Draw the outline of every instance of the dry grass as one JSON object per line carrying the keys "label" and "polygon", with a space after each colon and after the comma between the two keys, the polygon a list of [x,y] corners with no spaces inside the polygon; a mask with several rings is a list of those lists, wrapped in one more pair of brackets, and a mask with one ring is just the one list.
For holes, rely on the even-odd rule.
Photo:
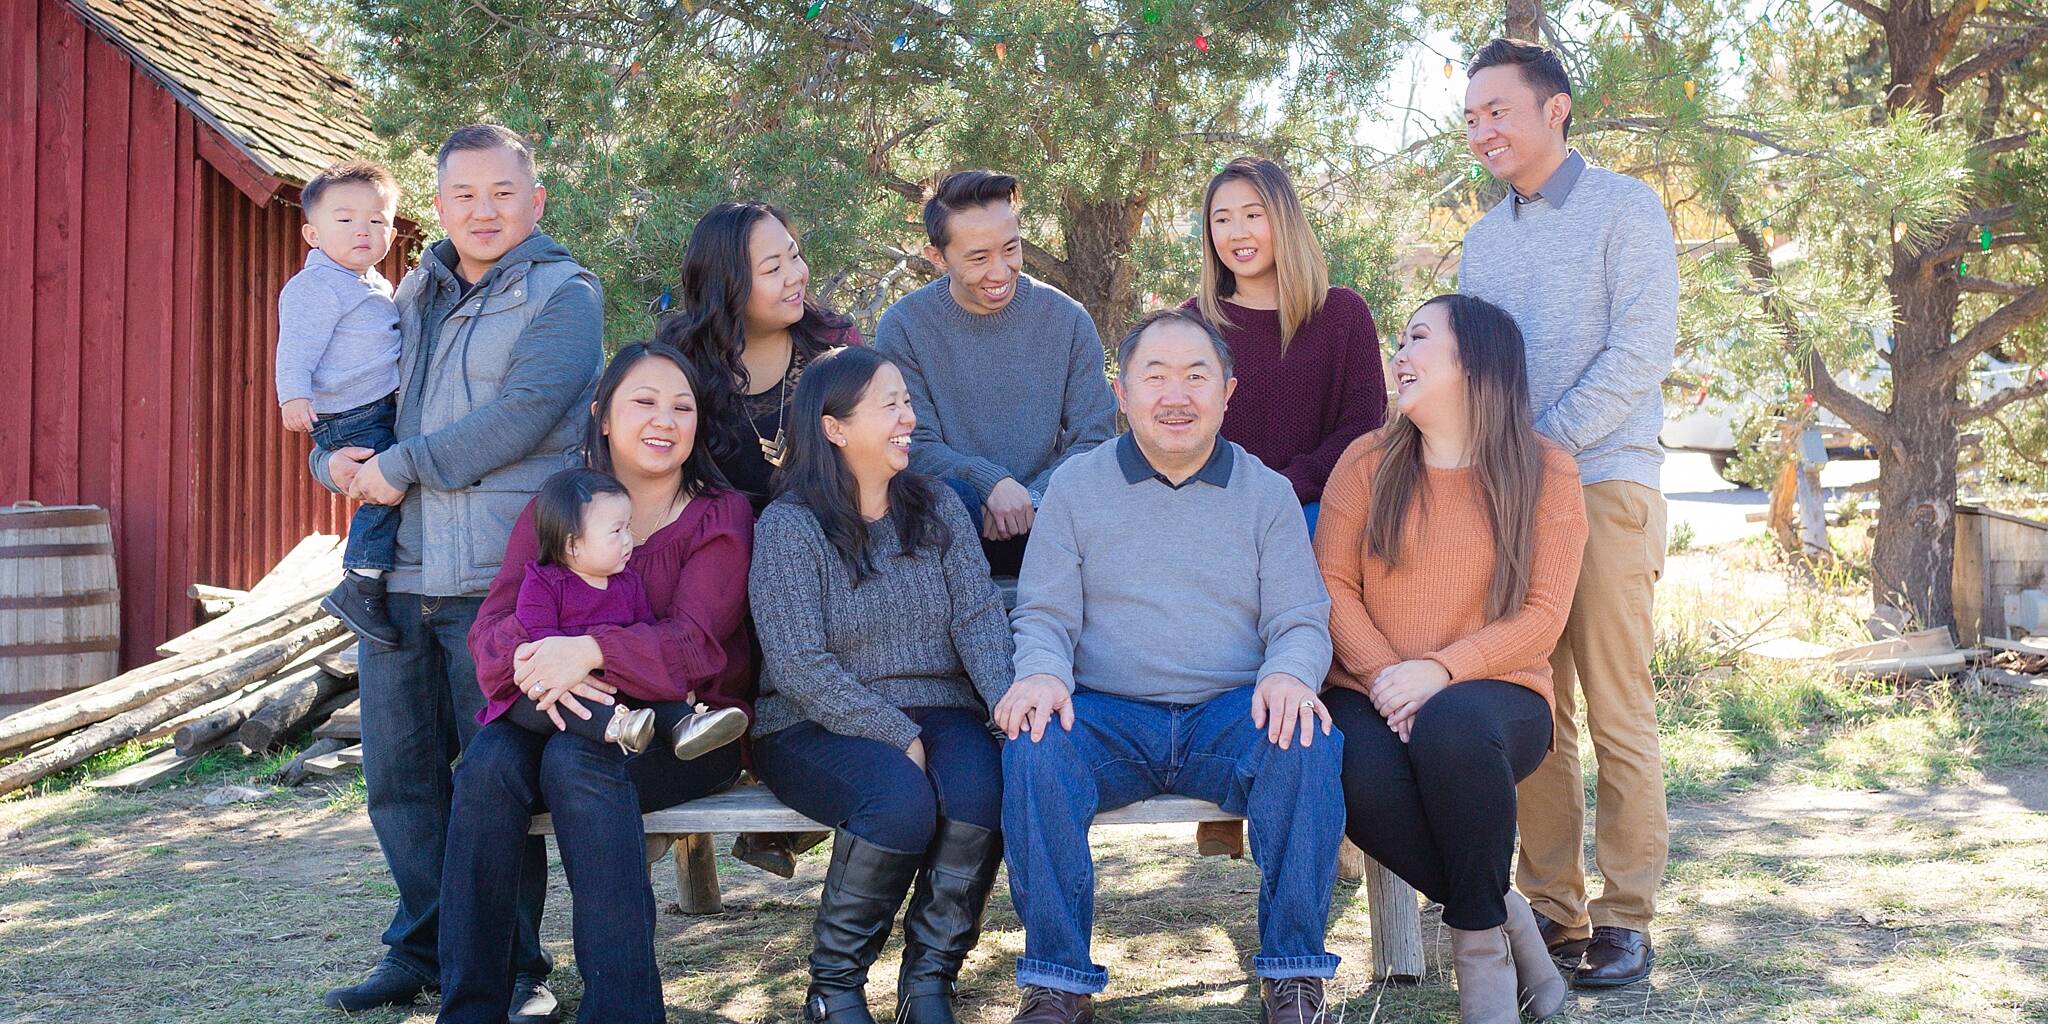
{"label": "dry grass", "polygon": [[[2048,1022],[2048,700],[1957,694],[1944,686],[1842,685],[1781,668],[1739,664],[1716,669],[1724,625],[1743,631],[1766,619],[1809,639],[1850,638],[1859,616],[1852,580],[1817,589],[1771,568],[1741,546],[1675,558],[1661,597],[1660,687],[1673,806],[1673,859],[1654,933],[1660,964],[1651,984],[1573,999],[1568,1019],[1581,1021],[1756,1022]],[[369,965],[394,895],[363,812],[359,782],[276,792],[252,802],[208,807],[205,796],[262,768],[223,757],[189,785],[136,797],[102,796],[63,782],[0,804],[0,1023],[338,1021],[318,1007],[319,992]],[[1194,858],[1189,827],[1098,832],[1099,910],[1095,956],[1114,976],[1098,1008],[1105,1021],[1250,1023],[1259,1017],[1255,988],[1248,982],[1257,876],[1251,864]],[[713,918],[664,914],[657,945],[672,1023],[796,1021],[823,849],[787,883],[721,857],[728,911]],[[1453,1022],[1457,1014],[1440,924],[1424,915],[1432,975],[1416,988],[1370,985],[1370,937],[1362,892],[1340,885],[1328,942],[1346,960],[1335,988],[1344,1022]],[[1000,888],[986,935],[963,976],[963,1021],[999,1024],[1013,1011],[1012,966],[1023,936]],[[561,962],[555,982],[569,1004],[577,996],[567,897],[557,870],[544,937]],[[872,1005],[892,1005],[895,944],[875,970]],[[410,1013],[361,1014],[356,1020],[418,1024],[433,1017],[425,1003]],[[672,908],[676,882],[665,864],[655,871],[656,896]]]}

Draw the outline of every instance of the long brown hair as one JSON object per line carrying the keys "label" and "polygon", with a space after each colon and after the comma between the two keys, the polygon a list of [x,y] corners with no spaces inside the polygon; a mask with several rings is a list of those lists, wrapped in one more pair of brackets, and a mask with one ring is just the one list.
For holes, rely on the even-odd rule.
{"label": "long brown hair", "polygon": [[[1493,537],[1495,560],[1487,604],[1488,622],[1510,615],[1524,602],[1529,584],[1535,516],[1542,484],[1544,457],[1538,437],[1531,426],[1524,339],[1513,317],[1498,307],[1472,296],[1453,294],[1434,297],[1420,306],[1446,305],[1460,363],[1465,371],[1470,443]],[[1397,563],[1408,512],[1414,501],[1427,502],[1421,430],[1398,411],[1378,445],[1383,455],[1372,480],[1368,551],[1391,565]]]}
{"label": "long brown hair", "polygon": [[1232,327],[1221,301],[1237,293],[1236,275],[1224,264],[1216,252],[1210,220],[1215,194],[1226,181],[1243,180],[1259,195],[1269,220],[1274,251],[1281,339],[1279,352],[1283,357],[1295,331],[1323,307],[1331,285],[1326,260],[1285,169],[1273,161],[1256,157],[1239,157],[1229,162],[1208,184],[1203,200],[1201,238],[1203,253],[1198,304],[1204,316],[1220,328]]}

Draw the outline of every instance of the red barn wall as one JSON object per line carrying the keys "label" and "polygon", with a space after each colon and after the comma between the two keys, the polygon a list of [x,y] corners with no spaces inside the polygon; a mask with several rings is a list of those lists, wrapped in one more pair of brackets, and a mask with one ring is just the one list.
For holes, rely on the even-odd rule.
{"label": "red barn wall", "polygon": [[[150,661],[156,645],[195,624],[196,605],[184,593],[191,581],[246,588],[307,532],[344,532],[349,506],[312,483],[304,467],[310,440],[281,429],[273,382],[277,292],[304,260],[294,188],[260,208],[198,153],[206,126],[120,51],[82,24],[60,0],[0,3],[0,165],[0,250],[15,257],[14,270],[0,276],[0,475],[0,503],[99,504],[111,511],[122,597],[123,666]],[[395,278],[401,267],[401,245],[384,269]]]}

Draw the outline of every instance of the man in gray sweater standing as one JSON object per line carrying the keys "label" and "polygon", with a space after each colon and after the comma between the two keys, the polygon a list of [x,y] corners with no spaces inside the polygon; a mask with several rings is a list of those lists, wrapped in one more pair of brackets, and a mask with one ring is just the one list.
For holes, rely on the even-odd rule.
{"label": "man in gray sweater standing", "polygon": [[[438,941],[441,874],[455,754],[477,731],[476,715],[484,703],[466,637],[503,557],[511,526],[545,477],[568,465],[581,440],[603,355],[601,286],[560,245],[535,229],[546,203],[529,151],[517,134],[497,125],[473,125],[455,131],[438,152],[436,210],[449,238],[430,247],[396,292],[402,334],[395,444],[378,454],[359,448],[312,452],[311,469],[322,483],[361,501],[402,506],[394,570],[387,575],[388,609],[400,641],[394,649],[362,648],[359,667],[365,776],[371,821],[400,895],[381,962],[359,983],[327,992],[325,1005],[350,1012],[408,1003],[439,980]],[[544,981],[551,967],[537,935],[546,878],[545,848],[536,836],[523,850],[521,918],[510,967],[517,975],[511,1024],[555,1019],[558,1008]]]}
{"label": "man in gray sweater standing", "polygon": [[[1668,853],[1668,830],[1650,658],[1653,643],[1652,598],[1665,552],[1665,504],[1659,489],[1662,384],[1674,356],[1678,291],[1675,239],[1657,194],[1638,180],[1591,165],[1566,143],[1572,108],[1571,85],[1557,56],[1540,46],[1494,39],[1472,60],[1466,105],[1469,148],[1512,191],[1465,234],[1459,288],[1510,311],[1525,334],[1535,428],[1577,456],[1590,534],[1568,624],[1553,655],[1555,748],[1535,774],[1518,786],[1518,821],[1522,840],[1516,885],[1537,909],[1551,951],[1573,968],[1574,983],[1599,988],[1647,979],[1654,957],[1647,932]],[[1573,683],[1582,694],[1598,766],[1595,858],[1606,884],[1588,906],[1582,847],[1584,808]]]}
{"label": "man in gray sweater standing", "polygon": [[947,481],[962,497],[982,538],[994,574],[1015,575],[1051,474],[1068,458],[1101,444],[1115,433],[1115,406],[1105,377],[1101,341],[1091,317],[1081,305],[1057,289],[1023,274],[1023,246],[1017,214],[1018,182],[1010,175],[972,169],[947,176],[924,207],[928,259],[947,274],[901,299],[886,311],[878,326],[874,347],[897,363],[908,385],[916,418],[911,469]]}
{"label": "man in gray sweater standing", "polygon": [[1003,829],[1013,902],[1027,935],[1016,978],[1024,993],[1015,1024],[1085,1024],[1109,975],[1089,954],[1095,889],[1087,829],[1095,814],[1166,792],[1208,800],[1249,819],[1252,852],[1263,876],[1258,902],[1260,950],[1253,960],[1268,1021],[1321,1022],[1324,984],[1339,964],[1323,942],[1345,812],[1339,782],[1343,743],[1317,693],[1330,665],[1329,603],[1291,483],[1218,433],[1234,385],[1228,346],[1194,311],[1172,309],[1147,316],[1119,344],[1117,392],[1131,432],[1070,460],[1052,478],[1019,581],[1014,682],[992,714],[1004,733]]}

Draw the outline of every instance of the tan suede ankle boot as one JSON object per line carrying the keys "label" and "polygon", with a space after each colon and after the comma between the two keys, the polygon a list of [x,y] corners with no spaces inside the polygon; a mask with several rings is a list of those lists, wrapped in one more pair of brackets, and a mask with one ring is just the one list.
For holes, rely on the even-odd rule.
{"label": "tan suede ankle boot", "polygon": [[1518,983],[1520,1003],[1524,1011],[1537,1020],[1543,1020],[1557,1014],[1568,994],[1568,986],[1549,954],[1531,906],[1518,892],[1511,890],[1505,895],[1507,918],[1503,929],[1507,937]]}
{"label": "tan suede ankle boot", "polygon": [[1519,1024],[1516,973],[1504,930],[1497,927],[1478,931],[1449,928],[1453,953],[1462,1024]]}

